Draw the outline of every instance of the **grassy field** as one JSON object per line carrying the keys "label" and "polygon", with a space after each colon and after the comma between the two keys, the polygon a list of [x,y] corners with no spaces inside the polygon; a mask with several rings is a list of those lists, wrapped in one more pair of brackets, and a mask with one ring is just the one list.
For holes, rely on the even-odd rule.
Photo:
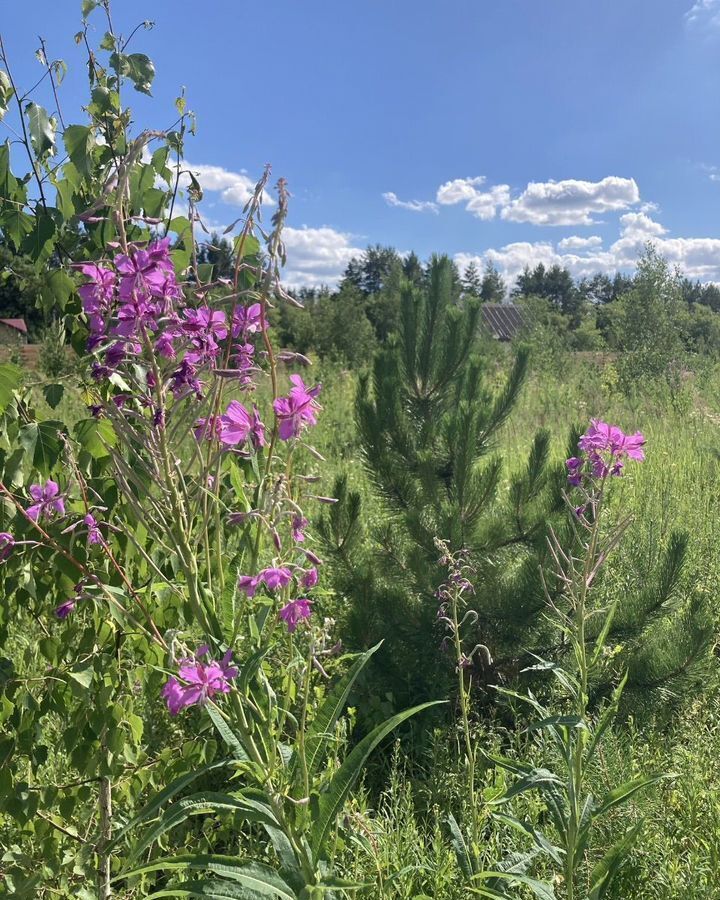
{"label": "grassy field", "polygon": [[[634,572],[653,561],[673,528],[690,532],[689,576],[710,598],[719,624],[720,606],[716,600],[720,561],[720,519],[716,513],[720,489],[720,370],[710,368],[700,376],[688,376],[678,389],[655,383],[642,384],[631,398],[619,392],[612,363],[568,358],[562,379],[544,372],[533,372],[515,411],[500,435],[498,449],[521,465],[537,427],[550,429],[554,456],[563,459],[570,425],[584,426],[594,415],[618,424],[628,433],[640,429],[647,438],[647,461],[622,480],[612,499],[617,513],[630,513],[634,521],[607,577],[607,592],[629,602],[639,588]],[[716,668],[713,661],[701,674],[668,690],[630,698],[605,748],[596,775],[598,791],[645,771],[671,773],[659,785],[634,800],[588,852],[591,858],[610,843],[613,829],[643,817],[643,835],[610,896],[659,900],[720,897],[720,697]],[[385,898],[467,897],[447,838],[444,820],[448,810],[463,810],[462,777],[458,767],[459,735],[440,733],[428,758],[410,771],[398,755],[387,773],[387,788],[380,796],[360,795],[353,811],[361,837],[343,849],[347,875],[375,886],[362,896]],[[331,369],[316,373],[324,379],[324,413],[315,442],[331,463],[327,490],[335,473],[345,471],[373,508],[372,491],[365,475],[352,424],[353,375]],[[491,865],[517,844],[517,837],[487,823],[487,864]],[[531,754],[536,750],[525,734],[502,734],[505,744]],[[493,730],[479,724],[475,740],[490,749],[499,738]],[[486,773],[486,789],[492,792],[492,773]],[[539,810],[529,807],[524,811],[532,818]],[[388,880],[387,872],[400,873]]]}

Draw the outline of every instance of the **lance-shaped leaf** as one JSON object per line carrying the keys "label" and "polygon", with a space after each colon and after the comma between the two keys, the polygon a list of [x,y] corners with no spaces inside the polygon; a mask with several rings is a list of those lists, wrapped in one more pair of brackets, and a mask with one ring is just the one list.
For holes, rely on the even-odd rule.
{"label": "lance-shaped leaf", "polygon": [[165,833],[194,815],[206,814],[210,812],[230,812],[240,816],[246,820],[277,828],[280,826],[270,808],[256,801],[217,792],[205,791],[182,799],[168,807],[154,826],[148,830],[141,840],[134,846],[129,858],[133,861]]}
{"label": "lance-shaped leaf", "polygon": [[223,759],[201,766],[175,779],[161,791],[152,798],[140,812],[117,833],[109,846],[113,847],[128,833],[137,827],[140,823],[154,815],[162,806],[199,777],[213,770],[230,765],[232,761]]}
{"label": "lance-shaped leaf", "polygon": [[[155,871],[170,871],[178,869],[203,870],[220,877],[216,880],[208,880],[180,885],[170,891],[162,891],[151,895],[156,897],[167,896],[189,896],[231,898],[254,896],[278,898],[282,900],[296,900],[296,894],[273,868],[258,862],[240,860],[236,857],[230,856],[196,854],[165,859],[146,865],[127,873],[123,877],[135,876]],[[248,889],[251,893],[233,893],[231,889],[239,886]]]}
{"label": "lance-shaped leaf", "polygon": [[[335,726],[346,705],[350,692],[358,676],[371,657],[382,645],[378,643],[363,654],[359,655],[345,674],[328,694],[312,720],[305,737],[305,755],[308,773],[311,778],[318,773],[325,759],[330,741],[334,739]],[[293,774],[297,773],[300,761],[296,750],[291,760],[291,766]]]}
{"label": "lance-shaped leaf", "polygon": [[588,900],[603,900],[615,876],[624,862],[643,825],[642,819],[637,824],[627,831],[620,840],[616,842],[592,870],[590,878],[590,889],[588,895]]}
{"label": "lance-shaped leaf", "polygon": [[435,701],[419,705],[396,715],[377,727],[354,748],[334,775],[326,791],[320,796],[317,815],[311,833],[310,844],[313,856],[317,860],[322,854],[327,836],[349,793],[360,774],[369,756],[382,740],[402,723],[413,716],[444,701]]}

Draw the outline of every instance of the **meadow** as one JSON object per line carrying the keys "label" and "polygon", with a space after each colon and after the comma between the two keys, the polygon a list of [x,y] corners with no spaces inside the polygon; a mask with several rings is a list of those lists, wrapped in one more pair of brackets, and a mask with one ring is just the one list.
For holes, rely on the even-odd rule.
{"label": "meadow", "polygon": [[[483,324],[482,305],[507,299],[498,270],[460,270],[448,256],[419,257],[376,246],[350,261],[337,289],[290,290],[283,278],[291,195],[265,168],[225,240],[202,227],[202,186],[186,162],[184,142],[196,124],[181,94],[171,129],[137,131],[127,97],[150,92],[156,68],[114,27],[109,0],[83,0],[76,43],[86,51],[90,90],[81,125],[48,113],[35,88],[56,97],[67,66],[38,55],[46,74],[27,94],[20,92],[0,41],[0,115],[11,121],[18,141],[0,147],[0,242],[4,304],[25,310],[40,343],[35,371],[15,351],[0,367],[0,894],[18,898],[280,900],[517,898],[547,900],[720,898],[720,684],[717,667],[720,463],[720,330],[716,286],[690,282],[648,245],[634,272],[575,280],[561,267],[526,269],[512,291],[521,325],[510,341],[493,341]],[[89,21],[106,32],[95,48]]]}

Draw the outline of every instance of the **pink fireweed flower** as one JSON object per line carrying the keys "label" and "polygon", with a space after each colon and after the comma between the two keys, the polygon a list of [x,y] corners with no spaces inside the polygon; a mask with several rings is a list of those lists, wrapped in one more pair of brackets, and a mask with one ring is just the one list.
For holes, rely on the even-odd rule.
{"label": "pink fireweed flower", "polygon": [[77,597],[66,600],[54,610],[56,617],[62,620],[66,619],[75,608],[77,603]]}
{"label": "pink fireweed flower", "polygon": [[212,415],[208,418],[202,417],[197,420],[192,430],[197,441],[206,440],[220,439],[222,432],[222,424],[219,416]]}
{"label": "pink fireweed flower", "polygon": [[228,446],[235,446],[245,443],[250,435],[252,428],[252,420],[250,414],[241,402],[233,399],[228,406],[227,410],[221,417],[221,428],[220,439],[222,443]]}
{"label": "pink fireweed flower", "polygon": [[182,324],[182,330],[188,335],[205,334],[211,335],[216,341],[223,341],[227,336],[226,313],[221,310],[211,310],[205,306],[197,309],[187,309],[182,312],[186,320]]}
{"label": "pink fireweed flower", "polygon": [[233,337],[237,338],[242,335],[253,334],[259,332],[262,328],[262,322],[261,305],[258,303],[247,306],[237,306],[234,311],[232,333]]}
{"label": "pink fireweed flower", "polygon": [[0,532],[0,562],[3,562],[8,559],[12,552],[14,546],[16,542],[12,534],[5,532]]}
{"label": "pink fireweed flower", "polygon": [[314,566],[302,575],[301,583],[304,589],[309,590],[316,586],[319,578],[317,569]]}
{"label": "pink fireweed flower", "polygon": [[52,518],[56,515],[64,515],[65,511],[64,500],[60,493],[58,483],[48,479],[44,486],[37,484],[30,485],[29,490],[30,496],[36,502],[25,510],[29,518],[35,522],[43,518]]}
{"label": "pink fireweed flower", "polygon": [[308,525],[308,520],[299,513],[293,516],[291,524],[291,531],[292,539],[297,543],[304,542],[305,538],[304,532]]}
{"label": "pink fireweed flower", "polygon": [[621,475],[627,458],[642,462],[645,458],[644,449],[645,439],[640,431],[632,435],[626,435],[618,426],[610,425],[597,419],[593,419],[588,429],[578,442],[578,448],[585,453],[585,457],[571,457],[566,462],[568,473],[568,482],[573,486],[579,486],[582,482],[584,465],[588,464],[591,477],[598,478]]}
{"label": "pink fireweed flower", "polygon": [[253,597],[255,594],[260,583],[260,578],[257,576],[240,575],[237,584],[239,590],[243,591],[248,597]]}
{"label": "pink fireweed flower", "polygon": [[300,598],[289,601],[280,611],[279,616],[286,624],[289,633],[294,633],[299,623],[304,620],[309,618],[312,613],[312,601],[306,598]]}
{"label": "pink fireweed flower", "polygon": [[87,541],[89,545],[102,544],[103,540],[101,532],[97,521],[91,513],[89,513],[84,516],[83,522],[87,529]]}
{"label": "pink fireweed flower", "polygon": [[278,398],[274,401],[273,405],[279,424],[279,436],[281,440],[288,440],[294,437],[298,437],[302,429],[308,425],[315,425],[317,421],[316,414],[321,408],[315,399],[322,387],[318,384],[310,389],[305,385],[300,375],[294,374],[289,377],[293,385],[288,396]]}
{"label": "pink fireweed flower", "polygon": [[286,587],[292,580],[292,572],[288,567],[269,567],[259,572],[256,576],[242,575],[238,578],[238,589],[242,591],[249,597],[253,597],[261,584],[265,584],[267,588],[271,591]]}
{"label": "pink fireweed flower", "polygon": [[280,588],[286,587],[292,580],[292,573],[290,569],[286,567],[271,567],[265,569],[259,573],[258,578],[263,581],[270,591],[274,591]]}
{"label": "pink fireweed flower", "polygon": [[227,446],[235,446],[245,444],[249,438],[256,450],[266,445],[264,426],[260,419],[258,410],[255,406],[251,415],[240,401],[232,400],[221,420],[220,441]]}
{"label": "pink fireweed flower", "polygon": [[197,704],[202,705],[219,693],[229,693],[231,689],[230,680],[238,676],[238,669],[230,665],[232,651],[228,650],[220,661],[201,662],[199,657],[206,656],[209,650],[205,644],[198,651],[194,660],[183,660],[178,670],[178,678],[172,675],[162,690],[162,695],[166,700],[170,714],[175,716],[184,708]]}

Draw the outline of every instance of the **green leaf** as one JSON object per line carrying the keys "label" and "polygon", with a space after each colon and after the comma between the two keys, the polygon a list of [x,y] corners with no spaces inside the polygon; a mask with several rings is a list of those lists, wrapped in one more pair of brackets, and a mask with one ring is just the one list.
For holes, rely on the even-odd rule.
{"label": "green leaf", "polygon": [[64,385],[56,383],[44,386],[43,390],[43,394],[48,405],[53,409],[57,407],[61,401],[64,393]]}
{"label": "green leaf", "polygon": [[474,871],[470,854],[465,840],[459,825],[453,814],[449,814],[447,819],[451,835],[451,844],[455,853],[459,867],[463,875],[469,880],[473,877]]}
{"label": "green leaf", "polygon": [[37,157],[42,158],[54,149],[55,141],[55,120],[49,117],[45,108],[31,101],[25,107],[25,112],[28,118],[31,141]]}
{"label": "green leaf", "polygon": [[45,283],[42,289],[43,307],[46,313],[58,311],[64,311],[70,298],[75,291],[75,283],[68,273],[61,269],[55,268],[47,276]]}
{"label": "green leaf", "polygon": [[128,55],[113,53],[110,57],[110,66],[132,81],[137,91],[150,95],[150,89],[155,76],[155,69],[153,63],[145,54],[137,53]]}
{"label": "green leaf", "polygon": [[616,806],[626,801],[636,793],[644,788],[656,783],[664,777],[662,774],[653,776],[640,776],[625,783],[611,790],[602,800],[598,805],[594,812],[594,818],[598,818]]}
{"label": "green leaf", "polygon": [[[232,882],[213,879],[206,879],[197,881],[183,882],[171,888],[148,895],[147,900],[155,900],[155,898],[168,897],[180,898],[182,897],[203,898],[207,900],[256,900],[268,895],[264,893],[259,893]],[[270,896],[277,896],[275,893]]]}
{"label": "green leaf", "polygon": [[231,812],[239,815],[246,820],[277,828],[279,824],[269,807],[264,807],[260,802],[217,792],[208,791],[191,795],[178,801],[167,808],[153,827],[149,829],[138,843],[133,848],[128,860],[133,861],[165,833],[193,816],[215,812]]}
{"label": "green leaf", "polygon": [[116,834],[110,846],[114,846],[129,832],[135,828],[143,821],[153,815],[169,800],[199,777],[213,770],[230,765],[230,761],[224,759],[201,766],[175,779],[161,791],[153,797],[143,809],[126,825]]}
{"label": "green leaf", "polygon": [[101,0],[82,0],[82,8],[81,6],[83,20],[86,20],[89,15],[99,4]]}
{"label": "green leaf", "polygon": [[9,363],[0,364],[0,414],[4,413],[7,408],[14,398],[14,393],[21,385],[23,376],[23,372],[19,367]]}
{"label": "green leaf", "polygon": [[[156,871],[162,871],[178,869],[204,870],[250,889],[259,896],[267,896],[284,900],[296,900],[296,895],[292,890],[274,869],[262,863],[251,861],[243,861],[234,856],[210,855],[202,855],[198,854],[175,857],[158,861],[144,866],[127,873],[122,877],[129,877]],[[215,889],[227,884],[227,881],[207,881],[200,884],[215,885]],[[197,896],[248,896],[244,895],[202,893]],[[164,896],[163,891],[153,896]]]}
{"label": "green leaf", "polygon": [[74,436],[83,450],[87,452],[95,459],[100,459],[109,455],[108,447],[115,447],[117,438],[111,423],[105,419],[88,418],[77,422],[73,431]]}
{"label": "green leaf", "polygon": [[208,703],[206,706],[207,711],[216,729],[228,747],[232,752],[235,759],[241,761],[248,761],[249,758],[240,741],[234,733],[214,703]]}
{"label": "green leaf", "polygon": [[[305,754],[308,773],[311,778],[318,773],[324,761],[329,744],[334,738],[335,726],[346,705],[350,692],[357,678],[371,657],[382,645],[378,643],[367,651],[358,656],[345,674],[328,694],[314,716],[305,736]],[[299,769],[299,759],[295,751],[291,760],[291,769],[294,775]]]}
{"label": "green leaf", "polygon": [[4,70],[0,70],[0,119],[1,121],[7,111],[9,103],[14,93],[8,74]]}
{"label": "green leaf", "polygon": [[93,130],[89,126],[71,125],[64,130],[63,139],[68,155],[80,174],[85,178],[89,178],[92,174],[93,166],[92,150],[95,145]]}
{"label": "green leaf", "polygon": [[93,678],[93,670],[92,666],[88,666],[88,667],[68,672],[68,677],[72,679],[84,689],[89,691]]}
{"label": "green leaf", "polygon": [[599,862],[594,867],[590,876],[590,889],[588,895],[588,900],[602,900],[620,868],[625,861],[631,848],[638,836],[644,821],[640,820],[637,824],[627,831],[620,840],[616,842]]}
{"label": "green leaf", "polygon": [[528,791],[537,789],[543,791],[549,786],[555,786],[562,783],[561,779],[551,771],[544,768],[535,768],[510,785],[506,790],[499,798],[488,801],[488,805],[494,805],[506,803],[507,801],[520,794]]}
{"label": "green leaf", "polygon": [[[512,884],[521,884],[527,886],[538,900],[557,900],[552,884],[539,881],[528,876],[504,872],[488,870],[479,874],[476,878],[498,878],[509,881]],[[470,890],[482,896],[491,897],[503,897],[507,895],[500,893],[495,893],[482,888],[475,888],[471,887]]]}
{"label": "green leaf", "polygon": [[321,856],[328,833],[342,808],[349,793],[360,774],[369,756],[382,740],[402,723],[411,717],[444,701],[435,701],[416,706],[392,717],[364,737],[351,752],[334,775],[326,791],[319,798],[318,811],[311,833],[310,841],[313,857],[317,860]]}
{"label": "green leaf", "polygon": [[65,431],[65,426],[61,421],[47,420],[39,423],[32,422],[27,424],[20,429],[18,440],[32,459],[33,467],[43,474],[47,475],[59,460],[62,453],[62,444],[59,435]]}

